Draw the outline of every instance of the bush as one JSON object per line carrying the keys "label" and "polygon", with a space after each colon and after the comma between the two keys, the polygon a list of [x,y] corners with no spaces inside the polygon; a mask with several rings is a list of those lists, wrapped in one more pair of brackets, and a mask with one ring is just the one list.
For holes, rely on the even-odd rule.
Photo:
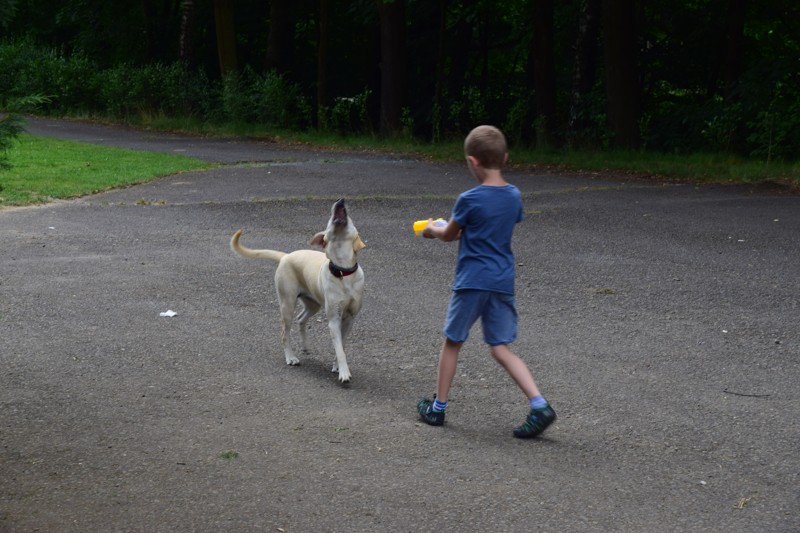
{"label": "bush", "polygon": [[447,115],[448,126],[445,131],[445,134],[451,134],[457,136],[463,135],[464,131],[470,131],[474,125],[486,123],[488,115],[483,95],[478,87],[472,86],[467,86],[462,91],[461,96],[453,101],[450,106]]}
{"label": "bush", "polygon": [[11,167],[7,162],[7,151],[11,144],[24,129],[24,120],[20,115],[14,114],[8,114],[0,118],[0,170]]}
{"label": "bush", "polygon": [[298,86],[285,80],[282,76],[274,72],[259,74],[247,67],[241,74],[232,74],[225,77],[222,84],[222,93],[221,97],[223,118],[239,122],[263,124],[286,129],[305,129],[311,124],[311,109]]}
{"label": "bush", "polygon": [[58,50],[39,47],[27,40],[17,42],[0,44],[0,92],[6,101],[33,94],[45,95],[50,99],[39,108],[46,113],[65,113],[96,109],[98,96],[97,68],[87,57],[77,54],[66,58]]}
{"label": "bush", "polygon": [[749,134],[747,140],[751,147],[751,155],[768,162],[775,159],[786,160],[796,160],[800,158],[800,95],[785,84],[779,83],[775,87],[769,107],[756,113],[755,117],[748,123]]}
{"label": "bush", "polygon": [[336,97],[332,106],[320,109],[319,116],[319,130],[338,133],[343,135],[352,134],[372,134],[373,130],[368,111],[368,102],[371,92],[367,88],[363,92],[352,97]]}
{"label": "bush", "polygon": [[159,114],[178,116],[198,115],[203,116],[209,112],[211,97],[207,79],[201,74],[191,75],[180,62],[167,65],[159,63],[140,67],[128,65],[120,65],[101,73],[100,88],[102,107],[112,116],[126,119],[136,115]]}

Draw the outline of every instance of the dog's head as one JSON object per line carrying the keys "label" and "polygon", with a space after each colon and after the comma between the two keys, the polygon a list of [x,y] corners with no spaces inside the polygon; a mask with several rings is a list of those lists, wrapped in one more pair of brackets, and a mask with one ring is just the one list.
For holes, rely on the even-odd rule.
{"label": "dog's head", "polygon": [[326,230],[318,233],[313,236],[309,243],[324,248],[327,255],[335,264],[345,266],[355,262],[355,254],[365,247],[352,220],[348,215],[344,199],[339,199],[333,204],[329,221]]}

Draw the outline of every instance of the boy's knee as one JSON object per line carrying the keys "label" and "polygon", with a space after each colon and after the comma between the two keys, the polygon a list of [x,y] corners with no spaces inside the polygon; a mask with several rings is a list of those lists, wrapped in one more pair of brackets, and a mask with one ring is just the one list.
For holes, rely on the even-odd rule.
{"label": "boy's knee", "polygon": [[493,357],[498,360],[502,359],[507,356],[511,352],[507,344],[501,344],[499,345],[490,345],[490,352]]}
{"label": "boy's knee", "polygon": [[445,346],[452,349],[456,349],[456,350],[460,349],[464,342],[457,342],[445,337]]}

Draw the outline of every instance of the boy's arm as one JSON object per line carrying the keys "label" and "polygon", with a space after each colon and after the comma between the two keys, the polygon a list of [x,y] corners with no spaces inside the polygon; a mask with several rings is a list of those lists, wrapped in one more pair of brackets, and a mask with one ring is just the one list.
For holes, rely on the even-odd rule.
{"label": "boy's arm", "polygon": [[429,219],[428,224],[422,233],[423,237],[431,239],[437,238],[447,242],[460,239],[461,233],[461,227],[454,219],[450,219],[449,223],[445,226],[435,226],[432,224],[433,220]]}

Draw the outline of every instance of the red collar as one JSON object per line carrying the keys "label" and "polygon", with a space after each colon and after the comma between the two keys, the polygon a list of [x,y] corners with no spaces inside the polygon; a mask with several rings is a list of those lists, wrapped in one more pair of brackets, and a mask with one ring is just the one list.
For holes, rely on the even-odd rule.
{"label": "red collar", "polygon": [[329,261],[329,269],[332,275],[337,278],[342,278],[350,275],[357,271],[358,266],[357,262],[352,268],[343,268],[336,265],[331,261]]}

